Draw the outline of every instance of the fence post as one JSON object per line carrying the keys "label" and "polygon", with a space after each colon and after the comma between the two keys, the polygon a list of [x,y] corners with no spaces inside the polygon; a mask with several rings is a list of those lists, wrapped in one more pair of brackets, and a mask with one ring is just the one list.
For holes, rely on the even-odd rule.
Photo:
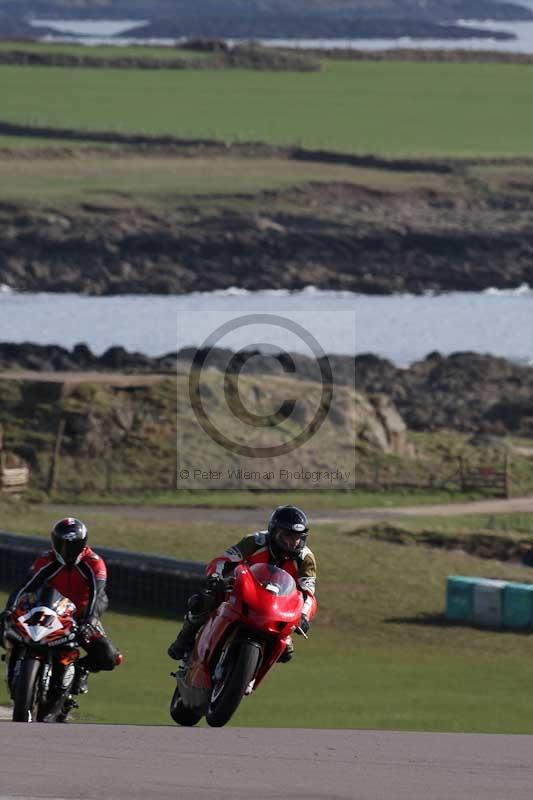
{"label": "fence post", "polygon": [[380,467],[380,463],[376,460],[374,464],[374,485],[375,487],[379,487]]}
{"label": "fence post", "polygon": [[112,460],[109,456],[105,463],[106,473],[106,493],[112,493],[113,475],[113,465]]}
{"label": "fence post", "polygon": [[178,472],[179,468],[178,459],[178,455],[177,451],[174,455],[172,472],[171,483],[171,490],[177,491],[179,487],[179,476]]}
{"label": "fence post", "polygon": [[55,490],[59,473],[60,464],[61,446],[66,423],[65,417],[60,417],[58,428],[56,435],[56,439],[51,461],[47,485],[47,493],[49,494]]}
{"label": "fence post", "polygon": [[511,478],[512,480],[511,471],[511,462],[510,455],[508,451],[506,451],[505,456],[505,463],[504,486],[505,496],[508,500],[511,495]]}

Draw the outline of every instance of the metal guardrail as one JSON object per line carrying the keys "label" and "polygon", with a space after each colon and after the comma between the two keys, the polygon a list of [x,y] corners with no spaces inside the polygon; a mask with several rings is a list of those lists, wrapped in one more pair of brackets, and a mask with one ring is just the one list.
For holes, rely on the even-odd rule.
{"label": "metal guardrail", "polygon": [[[105,560],[108,570],[108,591],[111,609],[122,608],[180,616],[185,610],[188,597],[203,586],[204,564],[191,561],[181,561],[173,558],[101,547],[97,547],[96,551]],[[50,549],[50,540],[38,537],[24,536],[0,531],[0,586],[10,592],[25,580],[31,565],[39,553]]]}

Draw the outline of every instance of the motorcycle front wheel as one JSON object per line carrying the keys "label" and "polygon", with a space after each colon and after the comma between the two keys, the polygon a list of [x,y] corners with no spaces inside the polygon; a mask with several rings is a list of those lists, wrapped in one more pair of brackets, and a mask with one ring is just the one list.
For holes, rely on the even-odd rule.
{"label": "motorcycle front wheel", "polygon": [[14,704],[12,720],[15,722],[33,722],[37,720],[37,705],[38,679],[41,663],[38,659],[32,658],[22,660],[21,668],[14,687]]}
{"label": "motorcycle front wheel", "polygon": [[213,727],[221,727],[229,721],[235,712],[249,684],[255,676],[261,655],[260,647],[255,643],[248,640],[234,645],[230,658],[225,666],[224,673],[221,679],[215,686],[212,693],[210,703],[206,715],[206,722]]}

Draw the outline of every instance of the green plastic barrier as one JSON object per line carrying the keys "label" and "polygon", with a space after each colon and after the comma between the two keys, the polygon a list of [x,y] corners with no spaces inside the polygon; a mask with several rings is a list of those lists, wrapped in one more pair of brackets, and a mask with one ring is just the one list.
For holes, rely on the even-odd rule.
{"label": "green plastic barrier", "polygon": [[526,629],[532,626],[533,616],[533,584],[507,583],[503,595],[502,623],[504,627],[514,629]]}
{"label": "green plastic barrier", "polygon": [[487,627],[502,627],[516,630],[533,628],[533,584],[529,584],[463,576],[448,576],[446,586],[446,618],[451,621],[475,624]]}
{"label": "green plastic barrier", "polygon": [[473,622],[473,591],[478,579],[461,576],[450,576],[447,578],[446,591],[446,618],[452,621]]}
{"label": "green plastic barrier", "polygon": [[474,624],[484,627],[495,628],[502,628],[502,620],[503,596],[507,582],[498,580],[476,579],[473,591],[473,620]]}

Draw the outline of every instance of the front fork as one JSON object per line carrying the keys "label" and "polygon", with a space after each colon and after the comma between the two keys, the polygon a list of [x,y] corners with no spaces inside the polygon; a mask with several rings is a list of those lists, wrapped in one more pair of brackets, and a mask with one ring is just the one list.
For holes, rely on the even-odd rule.
{"label": "front fork", "polygon": [[224,675],[224,671],[225,663],[231,648],[233,641],[225,644],[220,657],[216,665],[213,675],[213,684],[215,685],[222,680]]}
{"label": "front fork", "polygon": [[[223,679],[225,670],[226,662],[231,650],[238,644],[244,640],[249,640],[248,637],[237,634],[225,644],[220,657],[216,665],[213,675],[213,684],[215,685]],[[259,640],[253,639],[253,644],[260,650],[260,657],[258,665],[258,672],[265,657],[265,642]]]}
{"label": "front fork", "polygon": [[[10,698],[13,699],[14,689],[14,678],[17,665],[19,660],[17,650],[12,641],[8,639],[4,639],[3,644],[6,652],[1,656],[1,660],[6,664],[5,675],[5,680]],[[20,665],[18,668],[18,673],[20,670]]]}
{"label": "front fork", "polygon": [[[25,647],[18,648],[13,646],[8,658],[7,679],[11,696],[13,699],[16,684],[20,674],[23,664],[28,652]],[[38,698],[45,699],[49,690],[52,673],[52,666],[49,655],[48,655],[45,661],[42,657],[38,660],[44,661],[43,665],[39,673]]]}
{"label": "front fork", "polygon": [[[63,693],[64,689],[68,688],[71,684],[74,677],[74,665],[72,664],[65,668],[60,665],[57,665],[63,674],[57,674],[56,679],[52,685],[53,667],[51,653],[47,653],[45,657],[40,657],[43,663],[39,675],[39,679],[38,694],[41,701],[49,700],[51,689],[53,694]],[[13,698],[16,683],[21,672],[22,666],[27,654],[26,648],[18,648],[14,647],[6,654],[7,668],[6,679],[11,698]]]}
{"label": "front fork", "polygon": [[[75,678],[75,666],[73,662],[66,665],[56,662],[54,675],[54,665],[52,661],[52,654],[48,652],[40,673],[38,690],[39,704],[44,703],[51,707],[59,706],[70,689]],[[6,664],[6,672],[5,677],[9,695],[13,700],[16,682],[20,673],[27,652],[25,647],[18,647],[8,640],[5,640],[6,653],[2,655],[2,659]]]}

